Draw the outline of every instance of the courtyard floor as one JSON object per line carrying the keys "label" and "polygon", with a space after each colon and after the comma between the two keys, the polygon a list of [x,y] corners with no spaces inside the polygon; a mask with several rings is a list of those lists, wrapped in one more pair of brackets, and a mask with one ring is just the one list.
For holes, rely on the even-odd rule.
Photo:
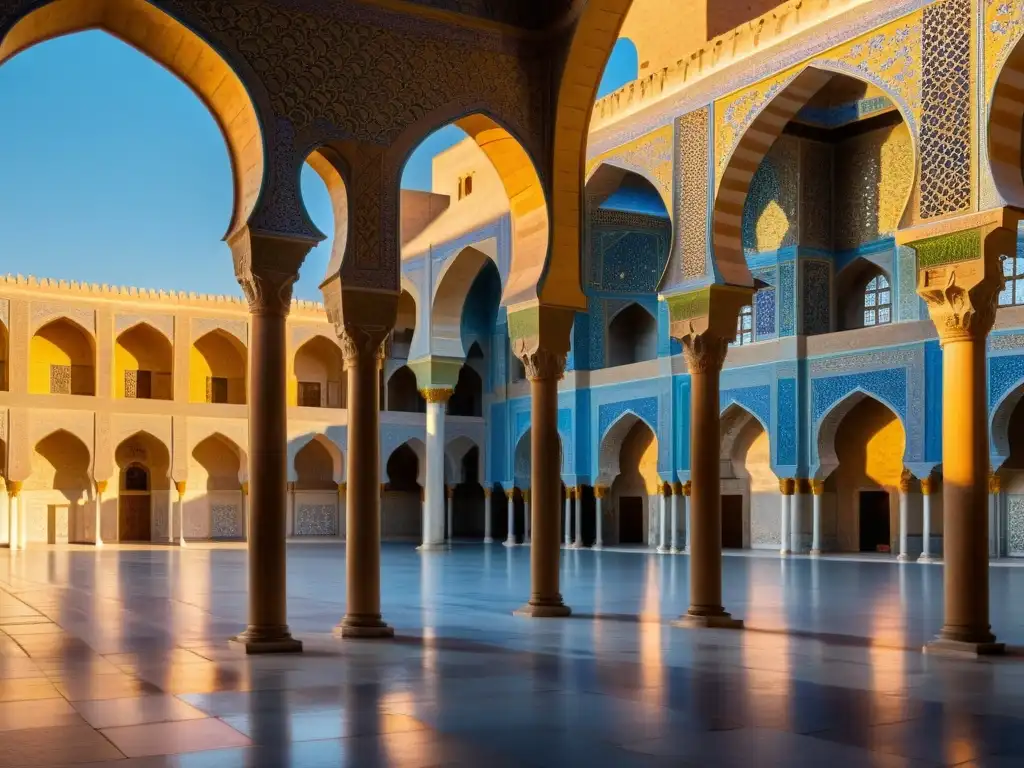
{"label": "courtyard floor", "polygon": [[[723,568],[726,609],[747,622],[744,631],[676,629],[668,622],[687,609],[687,558],[613,552],[563,551],[562,589],[575,617],[563,620],[529,620],[511,616],[529,592],[529,549],[474,545],[422,556],[407,545],[384,545],[383,608],[398,637],[391,641],[340,641],[330,637],[344,604],[344,549],[339,546],[289,546],[289,616],[293,632],[306,643],[304,655],[246,658],[227,648],[226,639],[245,624],[245,551],[237,548],[37,548],[22,552],[0,551],[0,767],[98,764],[124,766],[252,767],[317,766],[827,766],[1024,766],[1024,656],[977,662],[933,658],[919,651],[941,625],[942,567],[887,562],[727,557]],[[1000,640],[1024,648],[1024,568],[991,570],[993,625]]]}

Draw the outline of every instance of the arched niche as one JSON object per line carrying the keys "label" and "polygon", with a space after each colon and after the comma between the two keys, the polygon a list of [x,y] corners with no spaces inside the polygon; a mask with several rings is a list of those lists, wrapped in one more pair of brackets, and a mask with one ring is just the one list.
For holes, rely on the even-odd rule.
{"label": "arched niche", "polygon": [[771,467],[771,445],[768,431],[757,417],[739,404],[731,403],[721,415],[721,451],[720,455],[722,543],[724,548],[777,547],[780,542],[779,520],[778,479]]}
{"label": "arched niche", "polygon": [[466,364],[460,370],[456,385],[447,406],[447,414],[454,416],[483,417],[483,383],[481,377],[470,365]]}
{"label": "arched niche", "polygon": [[425,467],[425,447],[420,440],[411,440],[398,446],[386,459],[384,477],[387,481],[383,492],[381,521],[382,537],[402,539],[419,539],[422,535],[422,497]]}
{"label": "arched niche", "polygon": [[389,411],[416,413],[426,413],[426,403],[419,391],[416,376],[408,366],[401,366],[391,375],[387,382],[387,402]]}
{"label": "arched niche", "polygon": [[417,324],[418,310],[416,301],[412,293],[404,288],[399,297],[395,327],[392,336],[391,356],[396,359],[408,359]]}
{"label": "arched niche", "polygon": [[192,452],[189,470],[189,482],[190,490],[195,492],[236,491],[240,489],[242,469],[242,451],[231,439],[218,433],[205,438],[196,445]]}
{"label": "arched niche", "polygon": [[246,392],[247,350],[236,337],[222,329],[217,328],[196,339],[190,351],[190,401],[195,403],[246,404]]}
{"label": "arched niche", "polygon": [[654,317],[639,303],[634,302],[629,304],[614,315],[609,322],[607,334],[608,343],[607,362],[609,367],[621,366],[655,359],[657,355],[657,323]]}
{"label": "arched niche", "polygon": [[295,483],[295,490],[328,490],[336,492],[343,475],[343,455],[335,444],[322,435],[317,435],[296,453],[294,461]]}
{"label": "arched niche", "polygon": [[1024,38],[1017,41],[1004,62],[996,81],[987,120],[988,157],[995,185],[1000,197],[1010,205],[1024,208]]}
{"label": "arched niche", "polygon": [[642,419],[637,419],[623,432],[630,421],[628,416],[610,429],[602,442],[602,453],[614,451],[617,436],[621,434],[616,461],[617,472],[612,479],[607,505],[610,525],[606,527],[610,534],[609,541],[626,545],[646,545],[650,540],[651,532],[656,530],[655,516],[658,512],[654,495],[658,493],[662,483],[657,471],[658,442],[654,431]]}
{"label": "arched niche", "polygon": [[890,275],[882,268],[873,262],[861,258],[850,264],[841,272],[836,280],[840,329],[846,330],[890,324],[895,321],[895,287]]}
{"label": "arched niche", "polygon": [[308,407],[342,408],[346,407],[344,364],[341,351],[337,344],[321,335],[315,335],[304,343],[296,350],[293,360],[292,384],[293,388],[291,402],[297,406]]}
{"label": "arched niche", "polygon": [[119,541],[151,541],[164,538],[170,530],[169,506],[170,476],[170,454],[167,445],[148,432],[139,432],[122,441],[115,450],[115,461],[118,471],[117,514],[117,537]]}
{"label": "arched niche", "polygon": [[[899,484],[905,467],[906,433],[899,416],[889,407],[870,395],[857,391],[835,405],[821,421],[817,437],[820,466],[815,476],[825,481],[822,505],[822,537],[827,542],[833,542],[839,551],[890,552],[898,534]],[[911,534],[920,535],[919,515],[912,515]]]}
{"label": "arched niche", "polygon": [[467,350],[464,340],[467,331],[486,331],[488,327],[493,327],[501,292],[501,280],[494,262],[497,254],[486,251],[496,249],[496,241],[491,241],[491,247],[484,250],[485,244],[463,248],[446,264],[437,284],[431,308],[431,351],[438,356],[453,358],[465,358]]}
{"label": "arched niche", "polygon": [[57,0],[43,4],[26,14],[11,27],[0,43],[0,63],[44,41],[86,30],[99,29],[119,38],[163,66],[189,86],[209,109],[224,136],[232,166],[235,195],[233,214],[227,230],[230,235],[245,224],[256,205],[263,182],[265,141],[255,107],[246,86],[217,51],[197,35],[152,3],[145,0]]}
{"label": "arched niche", "polygon": [[35,444],[31,457],[31,472],[24,483],[20,500],[24,507],[25,538],[28,542],[45,543],[65,543],[71,541],[90,541],[95,515],[91,502],[94,498],[94,483],[91,475],[92,459],[89,447],[80,438],[65,430],[59,429],[45,436]]}
{"label": "arched niche", "polygon": [[114,398],[169,400],[173,399],[173,352],[171,344],[165,335],[147,323],[139,323],[118,334],[114,350]]}
{"label": "arched niche", "polygon": [[33,394],[56,394],[95,395],[95,349],[93,336],[81,326],[68,318],[58,318],[45,324],[34,333],[30,343],[29,392]]}

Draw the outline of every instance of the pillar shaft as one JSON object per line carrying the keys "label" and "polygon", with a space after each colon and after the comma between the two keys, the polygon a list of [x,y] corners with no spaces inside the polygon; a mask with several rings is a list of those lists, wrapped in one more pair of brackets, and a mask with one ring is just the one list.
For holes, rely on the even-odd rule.
{"label": "pillar shaft", "polygon": [[795,485],[794,478],[781,478],[780,483],[780,555],[788,555],[791,551],[791,510]]}
{"label": "pillar shaft", "polygon": [[21,481],[8,481],[9,521],[9,549],[14,550],[24,549],[23,536],[24,521],[21,516],[21,505],[20,493],[22,485]]}
{"label": "pillar shaft", "polygon": [[514,496],[515,490],[506,492],[507,502],[507,536],[504,542],[505,546],[515,546],[516,542],[515,535],[515,528],[514,524],[515,520],[514,509]]}
{"label": "pillar shaft", "polygon": [[[177,495],[177,538],[179,546],[186,546],[184,519],[184,497],[186,489],[186,481],[177,481],[175,484]],[[250,522],[251,520],[251,511],[250,513]]]}
{"label": "pillar shaft", "polygon": [[445,542],[446,506],[446,493],[444,473],[445,449],[445,406],[451,394],[451,389],[426,389],[421,392],[426,402],[426,464],[422,530],[422,549],[440,548]]}
{"label": "pillar shaft", "polygon": [[722,565],[720,487],[720,428],[719,377],[729,341],[725,338],[708,333],[683,340],[691,382],[691,440],[690,585],[690,608],[681,621],[687,625],[737,627],[742,623],[731,618],[722,606]]}
{"label": "pillar shaft", "polygon": [[669,500],[668,502],[671,486],[664,484],[659,489],[659,513],[658,520],[659,524],[658,535],[658,551],[663,553],[668,551],[668,517],[669,513],[668,508]]}
{"label": "pillar shaft", "polygon": [[594,550],[603,548],[603,502],[607,492],[607,488],[603,486],[595,486],[594,490],[595,496],[595,541],[593,546]]}
{"label": "pillar shaft", "polygon": [[932,481],[928,477],[921,479],[922,509],[922,550],[921,554],[918,558],[920,562],[927,562],[931,560],[931,504]]}
{"label": "pillar shaft", "polygon": [[449,545],[453,540],[453,502],[454,490],[450,487],[446,487],[445,492],[445,515],[447,538]]}
{"label": "pillar shaft", "polygon": [[684,514],[685,536],[685,551],[689,554],[691,547],[691,498],[692,486],[690,480],[683,484],[683,500]]}
{"label": "pillar shaft", "polygon": [[899,487],[898,554],[897,559],[902,562],[909,561],[908,542],[909,502],[909,495],[912,478],[908,470],[904,470]]}
{"label": "pillar shaft", "polygon": [[812,496],[812,535],[811,556],[820,555],[822,550],[821,531],[822,503],[822,498],[824,490],[824,482],[817,480],[811,481]]}
{"label": "pillar shaft", "polygon": [[102,539],[102,514],[103,498],[107,485],[107,481],[96,481],[96,489],[94,531],[94,546],[102,546],[104,543]]}
{"label": "pillar shaft", "polygon": [[524,358],[531,389],[532,402],[531,425],[531,484],[530,488],[532,525],[531,564],[531,593],[529,601],[518,613],[536,617],[553,617],[569,615],[571,611],[563,602],[559,589],[559,509],[560,485],[559,437],[557,429],[557,384],[564,366],[564,358],[542,349]]}
{"label": "pillar shaft", "polygon": [[571,545],[572,541],[572,491],[567,488],[566,490],[564,504],[564,543],[567,547]]}
{"label": "pillar shaft", "polygon": [[794,494],[790,499],[790,551],[794,554],[800,554],[803,550],[802,537],[802,526],[804,503],[804,485],[806,481],[802,479],[795,480]]}
{"label": "pillar shaft", "polygon": [[493,543],[492,528],[492,523],[493,517],[496,512],[494,508],[495,504],[495,499],[491,489],[485,489],[485,493],[484,516],[485,514],[484,543]]}
{"label": "pillar shaft", "polygon": [[676,553],[679,551],[678,541],[680,510],[680,506],[682,495],[682,485],[677,482],[672,485],[671,520],[671,538],[670,542],[671,552]]}
{"label": "pillar shaft", "polygon": [[348,428],[346,519],[346,612],[335,632],[343,637],[372,638],[393,636],[393,629],[382,621],[380,602],[380,571],[381,491],[379,461],[379,398],[378,371],[382,340],[375,334],[362,332],[353,328],[346,328],[347,333],[340,334],[345,360],[348,390]]}

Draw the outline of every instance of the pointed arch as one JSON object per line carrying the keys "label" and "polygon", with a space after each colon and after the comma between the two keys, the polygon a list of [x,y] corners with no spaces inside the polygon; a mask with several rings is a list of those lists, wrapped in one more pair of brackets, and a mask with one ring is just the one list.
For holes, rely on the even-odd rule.
{"label": "pointed arch", "polygon": [[656,427],[632,410],[626,410],[608,427],[600,438],[598,462],[598,482],[610,484],[620,474],[620,462],[621,452],[624,441],[638,423],[644,425],[650,432],[656,445],[657,441],[657,434]]}
{"label": "pointed arch", "polygon": [[204,484],[197,489],[193,486],[192,490],[202,490],[204,486],[207,491],[237,490],[247,477],[247,460],[245,451],[234,440],[220,432],[212,432],[194,444],[190,453],[191,463],[189,475],[190,481],[197,480]]}
{"label": "pointed arch", "polygon": [[146,430],[138,430],[120,441],[115,449],[114,456],[116,466],[122,471],[128,466],[134,463],[139,463],[156,472],[153,476],[154,481],[158,479],[165,481],[159,485],[154,482],[153,488],[169,489],[170,467],[170,450],[163,440]]}
{"label": "pointed arch", "polygon": [[462,339],[462,322],[467,300],[477,277],[484,269],[492,269],[497,274],[497,242],[494,238],[461,249],[456,255],[447,261],[438,277],[431,304],[431,353],[445,357],[463,359],[466,355]]}
{"label": "pointed arch", "polygon": [[988,115],[988,157],[996,189],[1005,203],[1024,208],[1024,38],[1020,38],[1005,61],[995,83]]}
{"label": "pointed arch", "polygon": [[115,341],[114,358],[114,398],[171,400],[173,396],[173,344],[164,332],[147,322],[139,321],[119,333]]}
{"label": "pointed arch", "polygon": [[60,316],[49,320],[38,328],[31,337],[29,354],[30,360],[29,391],[34,394],[58,394],[95,395],[95,368],[96,342],[94,334],[72,318]]}
{"label": "pointed arch", "polygon": [[55,491],[61,494],[70,502],[74,503],[92,496],[93,482],[91,475],[93,457],[87,442],[71,431],[57,428],[39,439],[33,446],[32,471],[26,485],[26,489]]}
{"label": "pointed arch", "polygon": [[339,484],[344,481],[345,462],[343,449],[326,435],[321,433],[314,433],[301,436],[289,442],[288,450],[289,472],[289,481],[301,481],[300,462],[300,455],[313,443],[317,443],[317,448],[322,449],[330,463],[330,477],[334,483]]}
{"label": "pointed arch", "polygon": [[477,473],[479,477],[483,477],[483,452],[480,445],[470,437],[462,435],[449,439],[446,449],[446,459],[447,467],[450,471],[449,482],[453,483],[462,481],[461,467],[468,454],[475,448],[478,452],[478,462]]}
{"label": "pointed arch", "polygon": [[[426,447],[423,441],[418,438],[411,438],[395,447],[383,460],[382,475],[389,484],[399,482],[399,477],[391,478],[392,473],[399,472],[402,476],[402,481],[406,483],[411,479],[421,488],[425,485],[426,471]],[[415,474],[412,476],[409,456],[415,459]]]}
{"label": "pointed arch", "polygon": [[[727,159],[716,188],[712,210],[712,247],[717,271],[725,283],[749,286],[753,284],[744,252],[743,235],[743,214],[753,178],[765,157],[790,121],[807,105],[816,94],[836,77],[840,76],[863,81],[880,88],[895,106],[908,127],[915,125],[913,113],[902,98],[885,87],[883,83],[867,79],[859,72],[852,72],[839,64],[822,60],[809,65],[787,80],[782,80],[775,95],[756,111]],[[907,191],[902,220],[907,220],[913,189],[917,180],[916,161],[915,174]],[[915,162],[918,152],[916,131],[910,130]],[[777,86],[765,86],[765,93],[771,93]]]}
{"label": "pointed arch", "polygon": [[298,406],[309,407],[345,408],[345,386],[344,363],[341,349],[336,339],[332,339],[322,333],[316,333],[305,341],[296,349],[292,358],[292,379],[294,383],[294,389],[289,398],[290,403]]}
{"label": "pointed arch", "polygon": [[214,328],[195,340],[190,351],[190,401],[200,403],[245,404],[247,384],[247,349],[232,333],[220,328]]}
{"label": "pointed arch", "polygon": [[641,362],[657,358],[657,346],[658,338],[657,319],[642,303],[633,301],[623,306],[610,317],[607,329],[607,367],[613,367]]}
{"label": "pointed arch", "polygon": [[731,460],[737,441],[741,434],[752,422],[756,422],[765,433],[770,436],[770,430],[767,424],[756,414],[747,407],[735,400],[731,400],[721,411],[720,417],[721,427],[721,450],[720,457],[723,462]]}
{"label": "pointed arch", "polygon": [[882,397],[861,388],[857,388],[832,405],[819,421],[816,428],[817,465],[812,473],[813,477],[824,480],[839,466],[839,459],[836,447],[836,436],[844,420],[854,408],[866,400],[874,401],[890,412],[903,430],[904,438],[904,462],[906,447],[906,427],[897,409]]}
{"label": "pointed arch", "polygon": [[234,209],[227,230],[228,236],[246,224],[259,199],[265,171],[264,140],[255,105],[240,77],[213,47],[170,15],[146,0],[53,0],[30,12],[14,24],[0,43],[0,64],[32,46],[51,39],[91,29],[102,30],[127,43],[167,69],[189,87],[208,108],[219,127],[227,145],[233,173],[234,193]]}
{"label": "pointed arch", "polygon": [[1010,387],[995,404],[990,412],[991,463],[994,471],[1011,455],[1010,422],[1018,405],[1024,397],[1024,377]]}
{"label": "pointed arch", "polygon": [[589,208],[593,210],[603,205],[632,176],[642,179],[660,199],[664,208],[663,215],[671,220],[673,216],[673,205],[671,197],[671,188],[660,182],[649,169],[643,166],[627,162],[619,158],[610,158],[601,161],[592,168],[587,175],[584,187],[585,198]]}

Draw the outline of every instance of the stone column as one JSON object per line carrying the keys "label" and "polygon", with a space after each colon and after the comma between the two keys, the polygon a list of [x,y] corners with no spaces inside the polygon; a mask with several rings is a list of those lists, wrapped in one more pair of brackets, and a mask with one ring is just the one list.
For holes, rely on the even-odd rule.
{"label": "stone column", "polygon": [[516,546],[514,526],[514,501],[515,489],[506,491],[507,505],[507,536],[503,546],[509,547]]}
{"label": "stone column", "polygon": [[668,500],[671,494],[671,486],[667,483],[662,483],[659,487],[659,508],[658,523],[659,523],[657,552],[662,553],[666,553],[669,551],[668,546]]}
{"label": "stone column", "polygon": [[811,491],[813,495],[812,522],[812,545],[810,553],[813,556],[819,556],[822,552],[821,529],[822,503],[822,498],[824,491],[824,481],[818,480],[811,480]]}
{"label": "stone column", "polygon": [[909,470],[903,469],[899,484],[899,519],[898,544],[899,550],[897,558],[901,563],[909,560],[908,545],[908,496],[913,477]]}
{"label": "stone column", "polygon": [[687,481],[683,486],[683,499],[685,526],[685,552],[689,553],[691,548],[691,509],[690,500],[692,488],[691,482]]}
{"label": "stone column", "polygon": [[344,638],[390,638],[395,632],[382,619],[380,602],[381,512],[379,396],[379,369],[383,356],[383,346],[390,329],[385,323],[364,326],[335,320],[335,327],[344,355],[348,392],[348,441],[346,476],[347,482],[346,515],[346,612],[334,633]]}
{"label": "stone column", "polygon": [[426,401],[426,468],[425,495],[422,550],[442,548],[445,543],[447,492],[444,475],[445,453],[445,413],[446,405],[452,393],[450,388],[428,388],[420,391]]}
{"label": "stone column", "polygon": [[584,544],[582,534],[582,486],[574,488],[575,508],[575,535],[574,548],[583,548]]}
{"label": "stone column", "polygon": [[989,510],[990,532],[989,554],[991,558],[998,558],[1001,554],[1001,504],[1002,500],[1001,489],[1001,480],[998,474],[991,473],[989,479]]}
{"label": "stone column", "polygon": [[558,513],[560,488],[560,441],[557,425],[557,385],[563,374],[574,313],[565,309],[541,306],[509,314],[509,329],[516,327],[515,352],[522,359],[530,384],[532,404],[531,421],[531,474],[530,491],[532,503],[531,589],[529,602],[515,612],[519,615],[534,617],[565,617],[572,612],[564,603],[559,588],[559,562],[560,558]]}
{"label": "stone column", "polygon": [[527,488],[522,491],[522,495],[524,504],[524,531],[523,546],[531,546],[531,537],[532,521],[530,495],[530,489]]}
{"label": "stone column", "polygon": [[944,536],[944,624],[937,638],[926,646],[926,651],[971,656],[1004,652],[1004,645],[996,642],[989,623],[988,522],[986,499],[989,464],[989,437],[987,413],[986,339],[994,323],[998,293],[1004,285],[1001,257],[1015,255],[1020,211],[1010,208],[999,208],[900,231],[897,242],[915,247],[919,263],[918,292],[927,304],[942,347],[943,388],[942,449]]}
{"label": "stone column", "polygon": [[492,509],[493,501],[492,489],[485,487],[484,492],[484,543],[493,543],[492,530],[492,518],[496,511]]}
{"label": "stone column", "polygon": [[566,486],[564,505],[564,546],[567,547],[571,546],[572,540],[572,511],[573,489]]}
{"label": "stone column", "polygon": [[672,492],[671,515],[671,534],[670,551],[674,554],[679,552],[678,540],[680,513],[680,507],[683,491],[683,487],[681,483],[677,481],[671,485]]}
{"label": "stone column", "polygon": [[177,503],[178,513],[177,518],[178,535],[177,537],[179,546],[183,547],[186,546],[184,511],[184,498],[186,491],[186,481],[175,481],[175,489],[177,493]]}
{"label": "stone column", "polygon": [[24,549],[22,530],[25,524],[21,512],[20,494],[23,485],[21,481],[9,481],[7,482],[9,510],[9,548],[15,551]]}
{"label": "stone column", "polygon": [[804,514],[806,507],[806,501],[811,492],[810,481],[806,479],[794,479],[794,494],[791,499],[790,532],[791,542],[790,547],[792,554],[800,554],[804,552],[802,531]]}
{"label": "stone column", "polygon": [[95,519],[94,544],[98,547],[102,547],[104,543],[102,537],[102,514],[103,496],[109,482],[105,480],[95,481],[96,500],[95,501]]}
{"label": "stone column", "polygon": [[450,486],[445,486],[445,515],[447,535],[447,543],[450,547],[454,539],[453,532],[453,503],[454,489]]}
{"label": "stone column", "polygon": [[246,227],[228,240],[234,256],[236,276],[247,299],[250,315],[250,352],[248,376],[248,405],[250,508],[250,527],[248,541],[248,620],[247,628],[232,640],[248,653],[300,652],[303,644],[291,636],[287,622],[286,558],[287,514],[287,371],[289,367],[286,323],[292,300],[292,288],[302,261],[315,242],[308,240],[293,240],[254,232]]}
{"label": "stone column", "polygon": [[933,560],[930,550],[931,528],[931,503],[932,481],[930,477],[921,478],[920,485],[922,500],[922,552],[917,561],[927,563]]}
{"label": "stone column", "polygon": [[603,501],[607,495],[608,489],[606,486],[598,485],[594,487],[595,501],[595,540],[592,549],[599,550],[603,548]]}
{"label": "stone column", "polygon": [[722,567],[720,461],[720,376],[730,341],[734,338],[739,309],[750,301],[751,289],[713,285],[688,294],[668,297],[672,337],[681,340],[690,377],[690,421],[691,501],[690,608],[676,623],[686,626],[742,628],[742,622],[732,618],[722,605]]}
{"label": "stone column", "polygon": [[250,525],[249,527],[248,501],[249,484],[247,481],[240,484],[240,496],[241,508],[246,539],[248,541]]}
{"label": "stone column", "polygon": [[780,494],[780,555],[785,556],[791,554],[791,509],[795,487],[795,480],[791,478],[780,478],[779,482]]}
{"label": "stone column", "polygon": [[338,534],[341,538],[345,538],[344,528],[343,505],[347,490],[347,484],[343,482],[339,484],[337,490],[336,511],[338,530]]}

